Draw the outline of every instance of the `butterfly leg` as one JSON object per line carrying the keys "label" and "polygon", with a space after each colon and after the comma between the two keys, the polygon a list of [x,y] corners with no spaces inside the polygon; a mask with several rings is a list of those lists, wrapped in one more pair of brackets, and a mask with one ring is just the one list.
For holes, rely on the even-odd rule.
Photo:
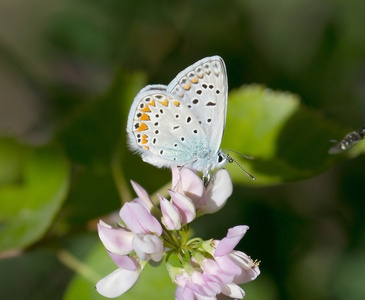
{"label": "butterfly leg", "polygon": [[202,180],[205,187],[207,187],[208,183],[209,185],[210,177],[210,173],[208,172],[204,172],[203,175]]}

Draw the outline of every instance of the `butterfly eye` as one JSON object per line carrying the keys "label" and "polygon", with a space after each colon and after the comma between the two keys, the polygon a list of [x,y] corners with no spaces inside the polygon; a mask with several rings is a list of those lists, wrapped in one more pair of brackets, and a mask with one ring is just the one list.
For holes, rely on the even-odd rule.
{"label": "butterfly eye", "polygon": [[224,156],[221,154],[219,154],[218,157],[218,163],[222,163],[220,162],[224,161]]}

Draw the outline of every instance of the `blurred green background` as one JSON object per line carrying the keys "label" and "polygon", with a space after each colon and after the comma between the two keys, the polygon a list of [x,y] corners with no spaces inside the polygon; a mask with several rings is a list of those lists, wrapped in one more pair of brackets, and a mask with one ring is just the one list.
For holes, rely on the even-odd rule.
{"label": "blurred green background", "polygon": [[[226,129],[222,146],[256,157],[253,161],[236,159],[258,179],[252,183],[237,166],[227,166],[235,183],[234,191],[226,206],[218,213],[200,218],[193,225],[196,235],[206,238],[223,238],[228,228],[240,224],[247,224],[251,228],[237,248],[262,261],[261,274],[257,280],[244,286],[247,299],[319,299],[365,299],[365,228],[364,215],[365,143],[361,142],[346,153],[334,156],[327,155],[332,139],[340,140],[348,132],[365,125],[365,0],[273,0],[184,1],[62,0],[0,0],[0,299],[103,299],[94,289],[95,282],[116,269],[97,238],[96,221],[113,218],[123,202],[134,198],[128,180],[133,179],[152,193],[170,180],[170,172],[146,164],[126,148],[125,127],[129,107],[138,91],[148,83],[168,84],[178,72],[201,58],[212,55],[221,55],[226,63],[230,91]],[[137,285],[120,299],[155,299],[157,291],[161,299],[172,299],[174,289],[163,267],[146,270]]]}

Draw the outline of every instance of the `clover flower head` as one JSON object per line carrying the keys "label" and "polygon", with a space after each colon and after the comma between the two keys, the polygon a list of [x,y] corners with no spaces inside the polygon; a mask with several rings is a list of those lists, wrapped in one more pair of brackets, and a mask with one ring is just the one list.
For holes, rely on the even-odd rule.
{"label": "clover flower head", "polygon": [[205,214],[215,212],[224,206],[232,191],[232,183],[227,171],[223,169],[217,171],[206,186],[194,170],[186,168],[173,168],[172,188],[168,190],[170,200],[158,194],[159,205],[154,204],[145,189],[133,181],[132,185],[138,197],[132,201],[124,204],[119,213],[122,222],[115,228],[101,221],[98,225],[98,232],[101,240],[110,256],[119,268],[102,279],[97,283],[96,288],[99,293],[110,298],[116,297],[123,294],[135,285],[145,265],[150,261],[159,262],[164,256],[167,269],[172,280],[177,285],[175,299],[216,299],[216,296],[223,295],[236,299],[244,298],[244,290],[238,285],[255,279],[260,273],[257,263],[244,253],[233,250],[248,230],[248,226],[239,226],[229,229],[227,236],[220,240],[213,239],[205,241],[200,238],[189,239],[190,235],[189,224],[196,218]]}

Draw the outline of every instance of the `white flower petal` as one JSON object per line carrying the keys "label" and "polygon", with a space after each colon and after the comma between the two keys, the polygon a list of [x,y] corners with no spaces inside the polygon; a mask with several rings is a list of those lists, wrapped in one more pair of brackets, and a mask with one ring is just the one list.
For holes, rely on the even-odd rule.
{"label": "white flower petal", "polygon": [[219,169],[213,176],[208,185],[207,189],[206,198],[206,205],[198,209],[204,214],[210,214],[215,212],[222,208],[225,204],[229,196],[232,194],[233,188],[232,182],[228,171],[224,169]]}
{"label": "white flower petal", "polygon": [[240,267],[242,271],[240,275],[236,276],[234,280],[234,283],[238,284],[242,284],[254,280],[260,274],[260,270],[258,266],[259,263],[256,262],[252,260],[249,256],[244,253],[240,251],[232,251],[229,255],[232,260]]}
{"label": "white flower petal", "polygon": [[137,281],[140,275],[141,271],[140,269],[136,271],[132,271],[121,269],[117,269],[112,273],[108,275],[99,281],[96,285],[96,290],[102,295],[109,298],[114,298],[119,296],[123,294],[131,288]]}
{"label": "white flower petal", "polygon": [[195,299],[198,300],[217,300],[217,299],[214,295],[213,297],[205,296],[199,295],[201,294],[194,293]]}
{"label": "white flower petal", "polygon": [[240,287],[237,285],[233,283],[229,283],[231,284],[225,284],[221,286],[222,290],[222,293],[227,296],[234,299],[240,299],[244,298],[245,294],[244,290]]}
{"label": "white flower petal", "polygon": [[180,172],[180,175],[181,191],[195,203],[199,201],[203,194],[204,190],[204,185],[201,179],[197,174],[195,170],[188,168],[182,168]]}
{"label": "white flower petal", "polygon": [[172,171],[172,189],[177,192],[185,194],[188,197],[196,204],[200,201],[204,191],[204,187],[203,183],[201,179],[197,174],[195,170],[188,168],[182,168],[180,169],[173,166]]}
{"label": "white flower petal", "polygon": [[154,235],[150,235],[136,234],[133,240],[133,247],[138,257],[143,261],[147,261],[151,259],[154,261],[160,261],[162,258],[164,252],[163,251],[163,244],[159,237],[158,237]]}

